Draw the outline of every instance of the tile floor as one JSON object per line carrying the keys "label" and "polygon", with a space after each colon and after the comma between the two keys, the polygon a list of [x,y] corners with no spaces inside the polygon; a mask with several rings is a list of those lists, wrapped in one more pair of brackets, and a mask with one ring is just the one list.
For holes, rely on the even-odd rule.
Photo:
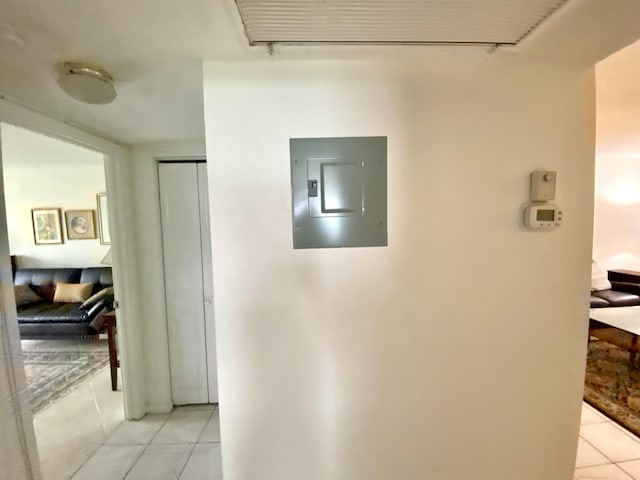
{"label": "tile floor", "polygon": [[[170,414],[151,414],[138,421],[123,421],[122,391],[112,392],[110,388],[109,367],[105,368],[34,417],[34,425],[44,480],[145,480],[149,479],[222,480],[220,453],[219,414],[217,407],[208,405],[177,408]],[[640,480],[640,439],[616,424],[587,404],[583,404],[580,434],[576,461],[575,480]],[[87,343],[70,341],[56,345],[62,349],[94,349]],[[29,348],[34,349],[51,347],[45,342],[31,341]]]}
{"label": "tile floor", "polygon": [[[71,480],[218,480],[222,479],[220,452],[219,413],[216,406],[203,405],[178,408],[169,414],[154,414],[145,416],[142,420],[123,422],[106,440],[92,457],[77,471]],[[616,424],[587,404],[583,404],[581,427],[576,461],[575,480],[640,480],[640,439]]]}
{"label": "tile floor", "polygon": [[177,408],[170,414],[151,414],[138,421],[128,421],[121,424],[107,439],[91,458],[72,476],[73,480],[176,480],[222,480],[220,452],[219,413],[217,407],[212,405],[203,405]]}
{"label": "tile floor", "polygon": [[[73,388],[53,403],[40,411],[34,417],[34,427],[43,480],[69,480],[71,476],[96,450],[124,420],[123,401],[120,378],[118,383],[119,391],[111,391],[110,371],[107,365],[91,377]],[[106,348],[105,346],[96,347],[96,342],[77,340],[22,340],[24,347],[34,350],[90,351],[95,348]]]}
{"label": "tile floor", "polygon": [[581,428],[576,460],[575,479],[580,480],[640,480],[640,439],[615,423],[584,402],[582,410]]}

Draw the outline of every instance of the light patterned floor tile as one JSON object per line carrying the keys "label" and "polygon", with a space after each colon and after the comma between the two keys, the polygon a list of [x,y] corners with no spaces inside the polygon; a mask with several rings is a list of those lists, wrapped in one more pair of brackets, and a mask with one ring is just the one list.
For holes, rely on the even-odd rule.
{"label": "light patterned floor tile", "polygon": [[635,461],[623,462],[618,463],[618,466],[621,468],[636,480],[640,480],[640,460],[633,460]]}
{"label": "light patterned floor tile", "polygon": [[73,477],[73,480],[122,480],[143,451],[145,447],[140,445],[129,446],[121,445],[103,445],[84,465]]}
{"label": "light patterned floor tile", "polygon": [[196,446],[189,459],[180,477],[180,480],[222,480],[222,469],[220,453],[220,444],[214,443],[200,444]]}
{"label": "light patterned floor tile", "polygon": [[638,440],[611,423],[597,423],[599,424],[583,425],[580,430],[582,437],[603,454],[614,462],[624,461],[629,460],[640,459],[640,443]]}
{"label": "light patterned floor tile", "polygon": [[211,416],[199,440],[199,443],[203,443],[220,442],[219,411],[215,410]]}
{"label": "light patterned floor tile", "polygon": [[600,465],[611,463],[611,461],[586,441],[582,438],[579,438],[576,461],[576,468]]}
{"label": "light patterned floor tile", "polygon": [[203,431],[212,412],[207,410],[184,411],[176,410],[170,414],[166,422],[152,441],[153,444],[190,443],[196,443],[198,439]]}
{"label": "light patterned floor tile", "polygon": [[145,444],[150,443],[153,438],[162,427],[170,414],[149,414],[140,420],[134,421],[125,421],[107,439],[106,444],[131,444]]}
{"label": "light patterned floor tile", "polygon": [[126,477],[126,480],[175,480],[179,477],[194,447],[194,444],[169,444],[167,445],[149,445],[140,457]]}
{"label": "light patterned floor tile", "polygon": [[596,410],[592,407],[585,403],[584,402],[582,408],[581,421],[581,425],[584,425],[596,423],[602,423],[610,421],[606,416]]}
{"label": "light patterned floor tile", "polygon": [[609,464],[607,465],[588,467],[576,469],[576,480],[631,480],[633,479],[615,464]]}

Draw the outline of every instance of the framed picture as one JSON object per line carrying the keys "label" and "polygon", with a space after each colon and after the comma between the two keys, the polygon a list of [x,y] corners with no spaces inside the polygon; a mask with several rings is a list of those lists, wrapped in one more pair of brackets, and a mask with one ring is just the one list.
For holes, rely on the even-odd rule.
{"label": "framed picture", "polygon": [[70,240],[83,239],[95,239],[96,235],[93,210],[65,210],[65,218],[67,237]]}
{"label": "framed picture", "polygon": [[111,243],[110,237],[108,204],[107,197],[106,193],[97,193],[97,208],[98,222],[100,243],[104,245],[110,245]]}
{"label": "framed picture", "polygon": [[58,208],[39,208],[31,210],[34,236],[34,240],[35,244],[62,244],[63,242],[61,219],[61,210]]}

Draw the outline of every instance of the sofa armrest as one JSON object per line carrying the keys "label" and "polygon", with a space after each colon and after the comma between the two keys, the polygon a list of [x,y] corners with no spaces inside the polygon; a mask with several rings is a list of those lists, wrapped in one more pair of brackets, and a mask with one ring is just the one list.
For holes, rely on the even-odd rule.
{"label": "sofa armrest", "polygon": [[636,283],[616,281],[611,281],[612,286],[612,290],[615,290],[627,293],[638,295],[640,296],[640,283]]}
{"label": "sofa armrest", "polygon": [[88,331],[90,335],[95,335],[99,334],[102,330],[105,321],[104,314],[109,310],[105,309],[99,311],[95,318],[91,321],[88,327]]}
{"label": "sofa armrest", "polygon": [[87,311],[91,311],[98,307],[103,307],[109,309],[113,309],[114,298],[114,294],[107,294],[102,296],[95,295],[83,303],[80,307],[83,310]]}
{"label": "sofa armrest", "polygon": [[104,311],[108,311],[108,306],[105,300],[101,300],[83,308],[78,307],[85,311],[89,320],[93,320],[97,316]]}
{"label": "sofa armrest", "polygon": [[609,270],[607,273],[608,279],[613,282],[613,281],[620,282],[633,283],[640,284],[640,272],[632,270],[616,269],[618,270]]}

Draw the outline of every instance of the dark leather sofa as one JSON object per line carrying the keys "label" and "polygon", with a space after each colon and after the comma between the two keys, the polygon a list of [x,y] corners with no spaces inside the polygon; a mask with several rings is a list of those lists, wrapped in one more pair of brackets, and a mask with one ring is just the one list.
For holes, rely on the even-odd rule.
{"label": "dark leather sofa", "polygon": [[93,267],[89,268],[17,268],[14,275],[14,285],[28,284],[34,292],[42,297],[43,301],[18,307],[18,321],[21,338],[59,338],[78,337],[97,334],[102,326],[100,320],[103,314],[112,308],[113,295],[105,296],[96,301],[81,303],[53,303],[53,298],[56,282],[73,283],[93,283],[92,294],[96,294],[104,289],[113,285],[111,267]]}
{"label": "dark leather sofa", "polygon": [[608,279],[611,283],[612,289],[600,290],[591,292],[591,308],[603,308],[640,305],[640,279],[635,272],[621,270],[619,271],[611,271],[607,272]]}

